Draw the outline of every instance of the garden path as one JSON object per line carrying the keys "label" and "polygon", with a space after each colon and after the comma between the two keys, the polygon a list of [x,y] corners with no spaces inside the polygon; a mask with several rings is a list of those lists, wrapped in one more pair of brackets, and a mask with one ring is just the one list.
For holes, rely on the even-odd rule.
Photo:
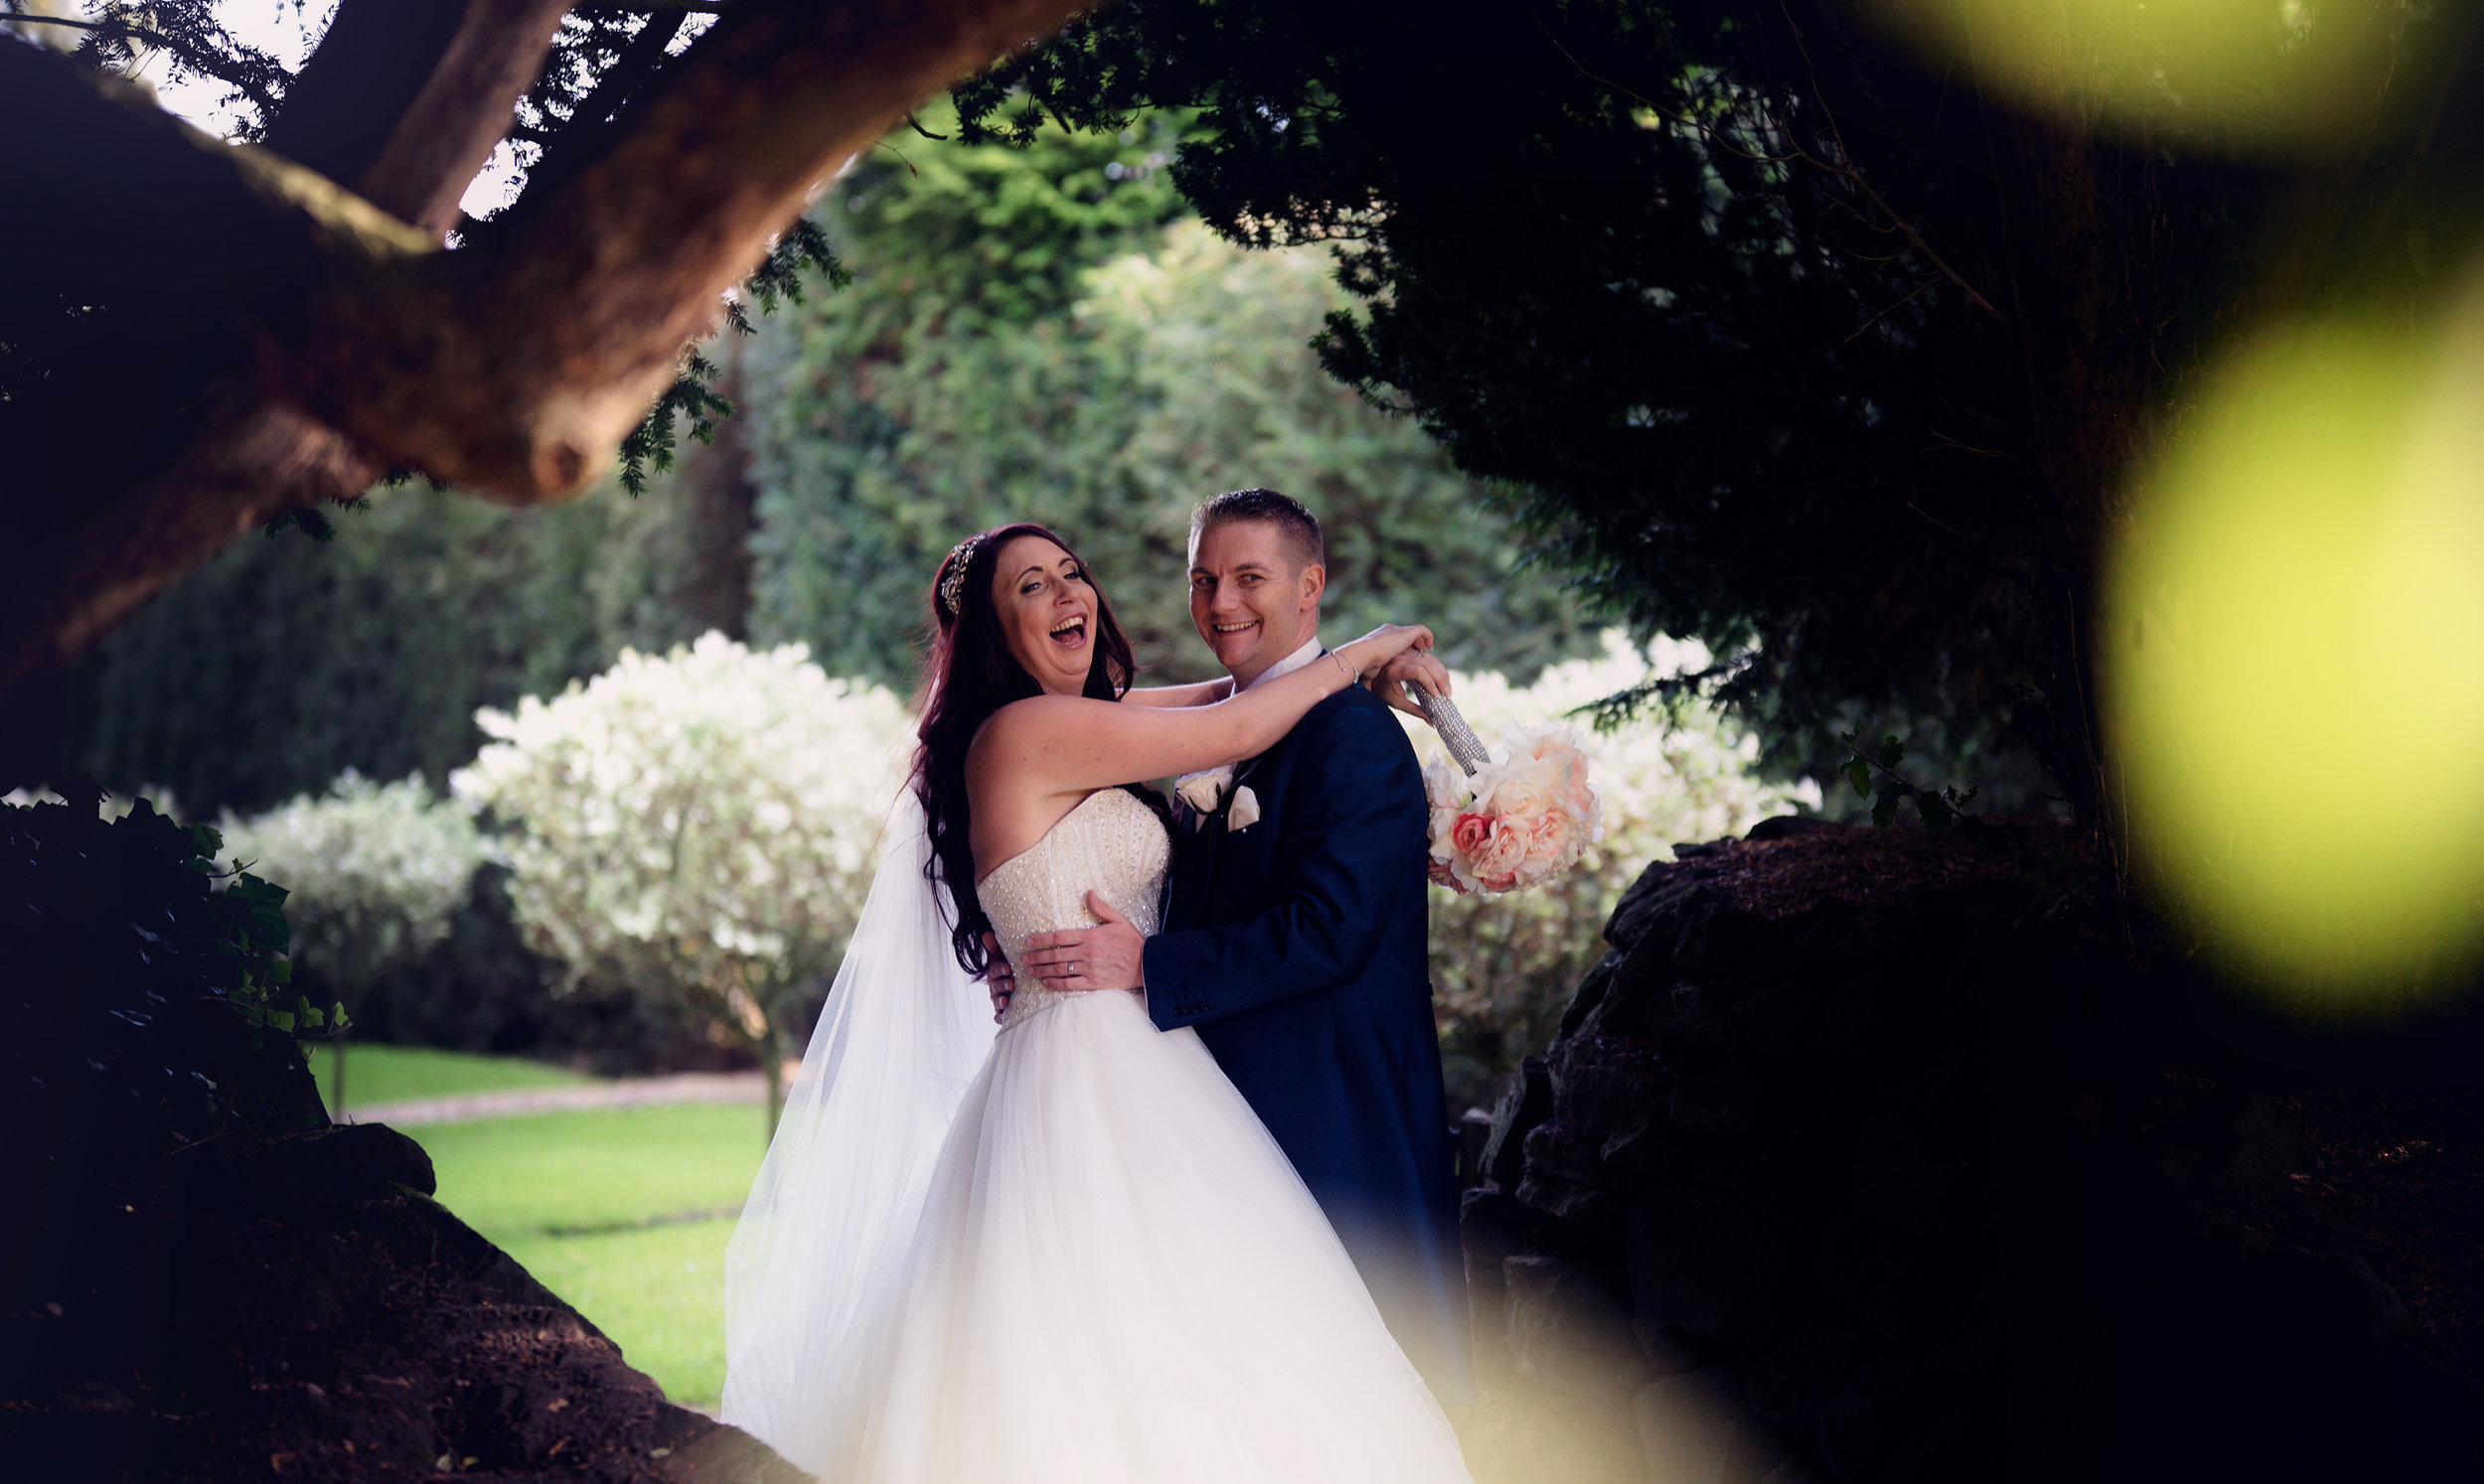
{"label": "garden path", "polygon": [[518,1089],[349,1107],[336,1120],[340,1122],[383,1122],[401,1127],[556,1112],[621,1109],[685,1103],[759,1104],[765,1099],[765,1080],[759,1072],[736,1073],[691,1073],[649,1078],[623,1079],[576,1087]]}

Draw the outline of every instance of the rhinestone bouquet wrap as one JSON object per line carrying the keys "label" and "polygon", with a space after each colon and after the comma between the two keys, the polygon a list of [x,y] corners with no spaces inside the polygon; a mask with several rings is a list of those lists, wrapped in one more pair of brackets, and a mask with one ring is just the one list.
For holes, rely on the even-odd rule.
{"label": "rhinestone bouquet wrap", "polygon": [[1489,762],[1488,752],[1465,720],[1456,704],[1447,696],[1435,696],[1418,683],[1409,683],[1406,687],[1450,754],[1471,777]]}

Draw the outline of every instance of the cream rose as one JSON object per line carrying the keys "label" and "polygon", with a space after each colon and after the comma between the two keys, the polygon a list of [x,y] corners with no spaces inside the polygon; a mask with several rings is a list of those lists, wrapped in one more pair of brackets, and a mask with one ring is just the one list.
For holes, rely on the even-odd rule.
{"label": "cream rose", "polygon": [[1530,862],[1566,864],[1565,856],[1575,856],[1578,839],[1578,820],[1567,810],[1556,808],[1547,811],[1530,821],[1527,828],[1526,856]]}

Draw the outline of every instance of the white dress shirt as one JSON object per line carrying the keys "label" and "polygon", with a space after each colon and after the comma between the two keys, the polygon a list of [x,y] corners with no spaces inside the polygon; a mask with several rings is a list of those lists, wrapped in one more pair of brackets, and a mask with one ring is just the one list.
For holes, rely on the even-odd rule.
{"label": "white dress shirt", "polygon": [[1241,688],[1247,690],[1299,669],[1320,657],[1322,652],[1322,646],[1316,633],[1302,647],[1274,665]]}

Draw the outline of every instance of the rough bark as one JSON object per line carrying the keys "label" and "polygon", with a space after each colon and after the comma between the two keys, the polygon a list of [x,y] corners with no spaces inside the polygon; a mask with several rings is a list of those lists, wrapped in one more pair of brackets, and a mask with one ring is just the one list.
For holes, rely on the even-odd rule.
{"label": "rough bark", "polygon": [[569,0],[347,0],[298,79],[264,140],[267,146],[354,188],[364,198],[437,238],[456,223],[461,195],[508,129],[516,99],[534,80]]}
{"label": "rough bark", "polygon": [[[503,131],[564,6],[551,0],[473,0],[357,183],[363,196],[269,152],[210,142],[135,95],[26,45],[0,44],[0,131],[62,143],[0,158],[0,193],[60,230],[0,242],[0,269],[64,288],[109,284],[115,302],[165,317],[149,327],[150,372],[92,425],[119,440],[69,439],[13,493],[21,538],[0,575],[0,704],[27,677],[63,665],[154,593],[280,509],[357,494],[387,467],[408,468],[519,504],[563,498],[587,484],[672,375],[682,348],[712,328],[724,290],[747,273],[817,185],[937,87],[1045,32],[1080,7],[1071,0],[878,0],[737,8],[663,77],[604,155],[520,205],[488,243],[455,253],[433,250],[459,195]],[[359,0],[332,67],[343,76],[357,48],[402,90],[404,49],[372,45]],[[321,77],[301,106],[335,105],[342,83]],[[438,36],[436,11],[404,33]]]}
{"label": "rough bark", "polygon": [[2129,255],[2127,223],[2116,220],[2096,158],[2106,147],[2047,119],[1995,114],[1991,126],[2015,320],[2022,342],[2036,441],[2048,494],[2049,537],[2033,575],[2041,587],[2034,595],[2049,635],[2041,757],[2082,820],[2095,823],[2107,793],[2090,655],[2101,565],[2122,520],[2130,472],[2144,448],[2153,384],[2150,352],[2154,349],[2146,266]]}

